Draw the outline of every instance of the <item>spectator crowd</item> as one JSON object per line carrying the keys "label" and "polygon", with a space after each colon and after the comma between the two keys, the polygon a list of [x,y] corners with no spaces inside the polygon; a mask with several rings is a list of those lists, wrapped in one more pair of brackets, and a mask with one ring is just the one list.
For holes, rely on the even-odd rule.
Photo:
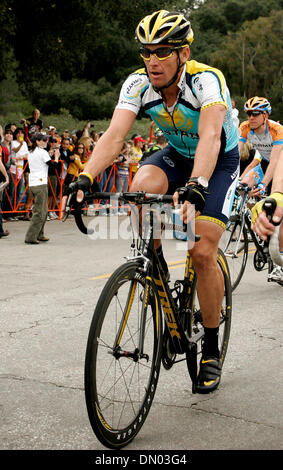
{"label": "spectator crowd", "polygon": [[[91,123],[87,122],[82,130],[70,132],[67,128],[59,135],[55,126],[44,127],[39,110],[35,108],[30,118],[20,120],[20,124],[8,123],[0,127],[0,161],[4,165],[0,167],[0,237],[9,235],[8,231],[3,229],[3,225],[6,221],[25,220],[30,220],[32,213],[33,199],[29,186],[29,158],[34,136],[39,134],[47,137],[47,149],[50,157],[54,162],[56,149],[60,150],[59,166],[50,165],[48,169],[48,213],[47,220],[60,218],[60,210],[63,197],[69,184],[76,179],[84,167],[93,149],[103,132],[97,132]],[[122,148],[113,165],[106,169],[97,179],[101,191],[116,192],[128,190],[131,181],[138,168],[139,162],[155,151],[166,145],[167,141],[163,134],[157,129],[154,133],[152,123],[149,138],[144,138],[140,135],[134,134],[129,140],[125,141]],[[110,213],[105,210],[104,201],[101,201],[101,214]],[[117,207],[117,213],[124,214],[123,208]]]}
{"label": "spectator crowd", "polygon": [[[20,120],[20,125],[13,123],[8,123],[0,127],[0,238],[8,236],[9,232],[2,227],[7,220],[31,219],[33,204],[33,198],[29,186],[29,157],[35,135],[39,134],[46,137],[47,143],[46,149],[52,161],[54,161],[56,152],[60,152],[58,165],[48,165],[48,213],[47,220],[57,219],[62,217],[61,209],[62,201],[66,194],[66,190],[70,183],[78,178],[79,174],[84,168],[103,132],[97,132],[91,123],[87,122],[82,130],[70,132],[67,128],[59,135],[55,126],[44,127],[39,110],[35,108],[30,118]],[[153,153],[167,145],[166,136],[151,122],[148,137],[135,134],[128,140],[124,142],[120,153],[113,164],[97,177],[97,182],[101,191],[114,192],[127,191],[140,163]],[[265,173],[268,164],[249,140],[243,138],[241,134],[248,121],[240,123],[236,103],[232,99],[232,112],[235,125],[238,129],[240,153],[240,175],[244,176],[247,170],[261,162]],[[102,200],[94,210],[95,214],[109,214],[109,206]],[[123,208],[118,206],[110,213],[125,214]],[[89,214],[93,215],[94,205],[89,205]],[[280,124],[274,123],[278,128],[283,129]],[[258,184],[257,180],[250,184]],[[280,144],[279,136],[276,143]],[[258,111],[251,114],[260,114]]]}

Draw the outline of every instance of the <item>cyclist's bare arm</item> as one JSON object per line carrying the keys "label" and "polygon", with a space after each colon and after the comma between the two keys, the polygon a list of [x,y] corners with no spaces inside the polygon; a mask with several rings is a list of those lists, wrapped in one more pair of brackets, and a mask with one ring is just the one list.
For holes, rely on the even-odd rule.
{"label": "cyclist's bare arm", "polygon": [[[282,153],[283,147],[282,145],[274,145],[272,149],[270,157],[270,161],[265,173],[262,183],[263,183],[267,186],[270,182],[274,176],[276,167],[279,159],[279,155]],[[276,172],[278,173],[278,171],[276,168]],[[282,155],[280,158],[282,159]]]}
{"label": "cyclist's bare arm", "polygon": [[203,176],[209,180],[214,170],[216,165],[221,143],[221,135],[223,123],[225,117],[226,109],[223,105],[214,105],[201,110],[199,119],[198,132],[200,139],[196,151],[193,170],[191,175],[192,177],[199,176]]}
{"label": "cyclist's bare arm", "polygon": [[[277,207],[274,213],[273,220],[276,223],[281,222],[280,221],[283,216],[283,149],[282,147],[277,159],[277,164],[274,170],[273,180],[272,184],[271,197],[274,195],[278,198]],[[274,226],[267,218],[265,213],[261,211],[261,205],[255,206],[253,210],[254,211],[253,218],[255,218],[254,222],[252,226],[253,230],[264,240],[274,232]],[[282,248],[283,242],[283,230],[281,225],[280,238],[280,249]]]}
{"label": "cyclist's bare arm", "polygon": [[[203,109],[200,113],[198,132],[200,139],[196,151],[194,162],[194,166],[192,172],[191,177],[195,177],[202,176],[209,180],[214,170],[216,165],[221,143],[221,133],[226,110],[223,105],[216,105]],[[185,203],[182,208],[181,214],[180,214],[185,223],[187,222],[187,204]],[[174,198],[174,204],[178,204],[178,193],[175,193]]]}
{"label": "cyclist's bare arm", "polygon": [[110,125],[106,131],[98,141],[95,146],[91,156],[86,165],[84,172],[89,173],[94,178],[101,172],[102,172],[110,165],[114,162],[121,149],[125,139],[135,120],[136,114],[131,111],[127,110],[116,109],[113,114]]}
{"label": "cyclist's bare arm", "polygon": [[274,173],[272,187],[272,193],[276,192],[283,193],[283,146],[279,146],[281,147],[280,154],[278,155],[278,159],[276,167]]}
{"label": "cyclist's bare arm", "polygon": [[[115,161],[121,149],[125,139],[135,120],[136,116],[132,111],[115,109],[109,127],[98,141],[84,169],[83,173],[94,179],[98,174],[102,172]],[[77,191],[77,202],[82,202],[84,195],[82,190]],[[66,207],[62,207],[63,212]]]}

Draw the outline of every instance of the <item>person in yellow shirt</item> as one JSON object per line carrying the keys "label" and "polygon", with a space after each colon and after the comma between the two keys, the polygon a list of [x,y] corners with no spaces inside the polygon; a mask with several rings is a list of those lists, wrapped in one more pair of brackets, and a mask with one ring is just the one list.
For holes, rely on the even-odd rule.
{"label": "person in yellow shirt", "polygon": [[[70,183],[78,179],[79,174],[84,168],[86,164],[85,160],[85,153],[86,151],[84,143],[78,143],[78,144],[70,158],[71,161],[68,167],[68,170],[64,181],[63,194],[62,202],[63,208],[68,197],[67,192],[68,187]],[[61,219],[63,215],[61,211],[60,217]]]}
{"label": "person in yellow shirt", "polygon": [[145,140],[140,136],[136,136],[134,139],[134,144],[131,151],[131,163],[133,163],[132,168],[132,177],[134,176],[137,171],[138,167],[138,164],[141,159],[143,155],[143,150],[144,144],[148,142]]}

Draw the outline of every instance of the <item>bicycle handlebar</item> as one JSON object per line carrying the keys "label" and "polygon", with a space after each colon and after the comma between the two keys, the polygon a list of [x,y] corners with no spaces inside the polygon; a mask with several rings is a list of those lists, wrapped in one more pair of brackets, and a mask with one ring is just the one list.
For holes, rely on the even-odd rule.
{"label": "bicycle handlebar", "polygon": [[89,194],[85,195],[83,201],[79,203],[75,199],[74,201],[75,194],[71,193],[69,195],[66,206],[66,214],[63,220],[64,222],[66,220],[70,212],[72,202],[75,210],[74,215],[76,223],[80,231],[85,234],[89,234],[93,233],[92,229],[88,229],[85,225],[82,218],[82,214],[81,210],[85,202],[96,199],[110,199],[111,197],[115,197],[115,199],[122,200],[125,202],[131,202],[137,204],[149,204],[154,202],[161,203],[173,203],[173,196],[171,195],[154,194],[148,193],[141,191],[136,192],[123,192],[119,193],[103,192],[96,192]]}
{"label": "bicycle handlebar", "polygon": [[275,227],[274,233],[270,236],[269,243],[269,251],[272,261],[276,264],[283,267],[283,256],[280,252],[279,241],[279,234],[281,221],[277,224],[272,221],[273,214],[277,206],[275,199],[271,198],[267,198],[264,202],[263,209],[266,213],[268,219],[272,222]]}
{"label": "bicycle handlebar", "polygon": [[[84,223],[82,217],[82,207],[86,201],[92,201],[95,199],[108,199],[113,198],[127,202],[138,204],[165,203],[173,203],[173,195],[168,195],[147,193],[143,191],[139,191],[137,192],[122,192],[118,193],[104,192],[96,192],[89,194],[85,195],[83,200],[80,203],[75,200],[76,194],[72,193],[69,195],[66,206],[66,214],[63,220],[64,222],[66,220],[70,212],[71,206],[71,202],[75,210],[74,215],[76,224],[80,231],[84,234],[92,234],[93,230],[88,228]],[[197,241],[201,238],[197,235],[194,235],[195,239],[194,241]],[[186,231],[186,226],[184,223],[184,231]]]}

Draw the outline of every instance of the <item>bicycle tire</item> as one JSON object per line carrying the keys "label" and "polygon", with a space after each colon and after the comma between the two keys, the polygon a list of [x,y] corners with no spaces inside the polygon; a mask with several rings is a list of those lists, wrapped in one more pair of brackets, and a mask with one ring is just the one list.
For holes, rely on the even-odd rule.
{"label": "bicycle tire", "polygon": [[[156,389],[160,370],[162,346],[162,315],[158,296],[154,282],[142,272],[140,262],[126,262],[112,274],[102,291],[94,312],[90,328],[85,357],[85,398],[89,419],[95,435],[104,446],[114,449],[122,448],[131,442],[140,430],[148,414]],[[147,322],[144,331],[144,353],[149,357],[138,357],[137,353],[141,313],[143,307],[142,299],[148,294]],[[146,279],[151,283],[145,292]],[[130,348],[124,355],[125,347]],[[115,352],[112,344],[116,344]]]}
{"label": "bicycle tire", "polygon": [[[238,219],[234,220],[232,217],[232,220],[229,220],[225,231],[222,236],[220,243],[220,246],[224,253],[229,267],[230,276],[231,280],[231,284],[232,292],[236,289],[240,282],[242,278],[247,264],[249,244],[248,239],[248,233],[245,224],[242,228],[242,222]],[[238,239],[243,236],[243,240]]]}
{"label": "bicycle tire", "polygon": [[[226,355],[230,336],[232,317],[232,292],[229,268],[226,258],[222,250],[218,248],[217,262],[223,275],[224,281],[224,296],[220,313],[219,332],[219,345],[221,366],[223,365]],[[191,340],[194,341],[194,337],[198,337],[197,350],[197,354],[201,356],[202,350],[202,341],[198,340],[202,338],[204,333],[203,328],[202,316],[197,297],[196,281],[192,286],[191,300],[189,306],[190,310],[192,313],[192,329]],[[188,356],[187,361],[191,360]]]}

